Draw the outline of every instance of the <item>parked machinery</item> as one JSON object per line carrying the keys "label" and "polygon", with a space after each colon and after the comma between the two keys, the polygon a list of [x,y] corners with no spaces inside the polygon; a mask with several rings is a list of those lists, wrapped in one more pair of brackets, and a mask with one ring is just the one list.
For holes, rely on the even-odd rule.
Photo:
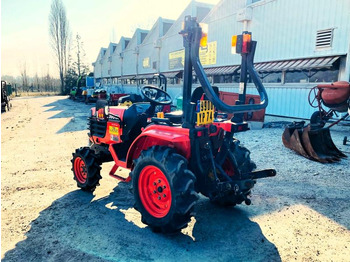
{"label": "parked machinery", "polygon": [[[312,114],[309,125],[304,126],[305,122],[296,122],[288,126],[283,133],[282,140],[285,146],[293,150],[307,158],[324,163],[339,161],[347,156],[340,151],[335,145],[330,134],[330,127],[349,117],[350,107],[350,83],[342,81],[329,84],[320,84],[312,88],[309,93],[308,99],[311,106],[319,109]],[[342,117],[325,128],[326,123],[334,114],[337,115],[337,112],[346,114]],[[344,137],[343,144],[345,145],[347,141],[347,137]],[[329,107],[328,111],[322,106]]]}
{"label": "parked machinery", "polygon": [[[220,100],[217,90],[211,86],[199,60],[199,46],[203,35],[202,30],[195,18],[188,15],[185,19],[184,28],[181,32],[185,48],[185,55],[182,115],[178,114],[160,112],[155,116],[156,105],[170,105],[172,100],[167,92],[155,86],[149,85],[143,86],[141,90],[147,102],[135,103],[128,107],[121,106],[111,107],[104,104],[92,108],[89,120],[89,131],[90,147],[82,147],[73,152],[72,168],[78,187],[86,191],[93,191],[101,178],[101,163],[114,160],[114,165],[109,174],[113,177],[126,182],[132,182],[135,208],[141,213],[142,221],[156,231],[175,232],[187,226],[193,213],[194,207],[200,192],[214,203],[222,205],[250,204],[249,194],[256,183],[256,179],[275,176],[276,172],[272,169],[252,171],[257,167],[250,158],[250,152],[234,137],[234,133],[248,130],[247,123],[215,118],[219,112],[235,113],[235,119],[247,112],[253,112],[264,108],[268,105],[267,94],[254,68],[253,61],[257,41],[251,41],[251,33],[245,32],[237,38],[236,50],[242,55],[240,82],[240,95],[236,105],[227,105]],[[244,104],[248,71],[262,99],[260,104]],[[192,95],[192,72],[193,68],[203,87],[196,88]],[[119,167],[127,168],[131,171],[128,177],[122,177],[116,173]]]}
{"label": "parked machinery", "polygon": [[[333,115],[337,115],[337,113],[346,113],[343,117],[332,125],[333,125],[346,118],[349,116],[350,100],[350,84],[345,81],[341,81],[330,84],[320,84],[312,88],[309,93],[308,100],[311,107],[319,109],[311,115],[310,121],[311,125],[315,126],[315,128],[320,127],[324,127],[326,123]],[[328,110],[324,109],[323,105],[328,108]]]}
{"label": "parked machinery", "polygon": [[9,111],[11,106],[10,101],[9,95],[7,89],[7,85],[6,81],[1,81],[1,112],[6,112],[6,110]]}

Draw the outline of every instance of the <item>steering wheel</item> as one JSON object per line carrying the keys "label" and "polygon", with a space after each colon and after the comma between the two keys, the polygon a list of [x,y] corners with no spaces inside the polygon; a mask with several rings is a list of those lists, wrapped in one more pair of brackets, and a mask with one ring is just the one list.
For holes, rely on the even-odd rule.
{"label": "steering wheel", "polygon": [[156,105],[168,105],[172,103],[172,100],[169,94],[161,89],[155,86],[151,85],[147,85],[142,87],[141,88],[141,92],[146,99],[147,100],[151,103],[155,104]]}

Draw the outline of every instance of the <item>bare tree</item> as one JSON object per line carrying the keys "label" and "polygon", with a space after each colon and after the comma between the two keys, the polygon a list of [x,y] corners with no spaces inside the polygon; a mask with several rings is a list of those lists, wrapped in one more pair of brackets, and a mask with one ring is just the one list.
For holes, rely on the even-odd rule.
{"label": "bare tree", "polygon": [[86,75],[88,72],[88,67],[85,63],[85,56],[86,56],[84,48],[84,44],[81,39],[80,35],[77,32],[76,39],[76,45],[75,47],[76,61],[72,64],[75,65],[77,72],[79,77],[82,76]]}
{"label": "bare tree", "polygon": [[38,90],[36,91],[40,92],[40,83],[41,85],[40,80],[37,72],[34,77],[33,83],[34,81],[34,87]]}
{"label": "bare tree", "polygon": [[29,88],[28,81],[27,68],[26,63],[25,61],[22,65],[21,63],[20,74],[21,74],[22,86],[23,91],[25,91],[25,89],[28,93]]}
{"label": "bare tree", "polygon": [[64,80],[67,70],[67,58],[69,38],[69,24],[67,19],[66,12],[65,8],[61,0],[52,0],[51,8],[49,18],[49,29],[50,35],[51,45],[54,51],[57,61],[58,66],[61,85],[61,93],[65,92]]}

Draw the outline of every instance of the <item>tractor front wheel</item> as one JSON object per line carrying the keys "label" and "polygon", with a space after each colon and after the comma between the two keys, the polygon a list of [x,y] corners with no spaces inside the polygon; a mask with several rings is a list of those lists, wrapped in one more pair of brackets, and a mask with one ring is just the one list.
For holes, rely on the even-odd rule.
{"label": "tractor front wheel", "polygon": [[73,159],[71,160],[72,164],[72,170],[78,187],[85,191],[93,192],[98,184],[99,180],[101,179],[100,172],[101,169],[99,161],[93,150],[88,147],[83,147],[76,150],[73,154]]}
{"label": "tractor front wheel", "polygon": [[198,198],[198,196],[194,189],[194,185],[196,179],[194,175],[187,167],[187,160],[172,149],[166,147],[154,146],[142,152],[139,158],[134,162],[135,166],[131,174],[133,181],[133,186],[135,202],[135,208],[142,214],[142,222],[150,226],[152,230],[167,233],[171,233],[176,232],[186,227],[193,213],[194,206]]}

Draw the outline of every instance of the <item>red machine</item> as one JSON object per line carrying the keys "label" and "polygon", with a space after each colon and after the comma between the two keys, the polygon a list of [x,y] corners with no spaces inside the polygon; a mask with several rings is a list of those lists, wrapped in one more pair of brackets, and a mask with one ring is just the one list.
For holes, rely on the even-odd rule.
{"label": "red machine", "polygon": [[[93,191],[101,178],[100,171],[102,162],[114,161],[114,165],[109,174],[114,177],[125,182],[132,182],[134,197],[134,207],[142,214],[142,221],[156,231],[167,232],[176,232],[187,226],[193,214],[194,206],[200,193],[209,198],[213,203],[231,206],[245,202],[248,206],[251,202],[249,195],[256,182],[256,179],[275,176],[276,171],[272,169],[253,171],[257,166],[250,160],[250,152],[234,137],[234,133],[249,130],[246,122],[234,122],[221,118],[216,118],[218,111],[235,114],[236,119],[243,118],[244,113],[257,111],[267,107],[267,94],[254,68],[253,62],[256,42],[252,41],[248,32],[243,33],[237,43],[237,50],[242,55],[240,86],[242,87],[236,105],[228,105],[221,101],[216,90],[210,85],[199,59],[199,47],[202,36],[202,30],[195,18],[188,16],[185,19],[184,29],[181,33],[184,39],[185,55],[183,97],[183,110],[179,112],[156,112],[156,107],[169,105],[172,101],[167,92],[155,86],[142,86],[141,91],[147,102],[134,103],[128,107],[110,107],[102,101],[97,103],[96,108],[92,108],[89,120],[89,131],[90,147],[82,147],[73,152],[72,168],[78,187],[86,191]],[[245,94],[248,72],[256,86],[262,101],[258,104],[245,104]],[[192,93],[192,74],[193,68],[202,85]],[[124,167],[131,171],[128,177],[122,177],[116,174],[118,167]]]}
{"label": "red machine", "polygon": [[[309,103],[313,108],[319,109],[311,115],[310,122],[311,124],[319,127],[323,127],[326,123],[332,116],[338,112],[343,113],[348,112],[345,116],[331,125],[332,126],[343,120],[349,116],[350,100],[350,84],[345,81],[341,81],[330,84],[320,84],[312,88],[309,93],[308,99]],[[323,108],[323,106],[330,108],[328,111]]]}

